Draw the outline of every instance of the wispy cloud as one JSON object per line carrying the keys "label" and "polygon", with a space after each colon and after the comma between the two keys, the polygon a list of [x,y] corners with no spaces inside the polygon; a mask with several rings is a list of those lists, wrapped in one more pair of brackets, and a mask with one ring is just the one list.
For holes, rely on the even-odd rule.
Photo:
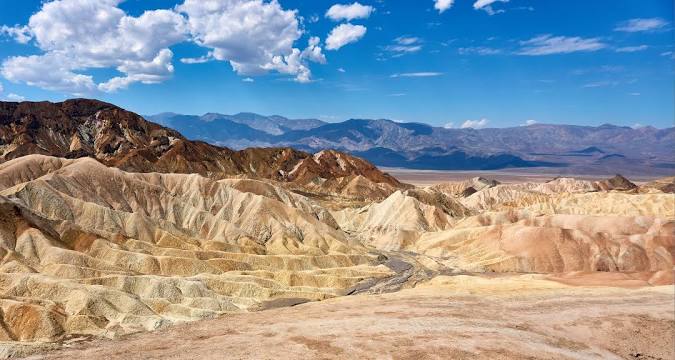
{"label": "wispy cloud", "polygon": [[623,22],[617,25],[614,30],[621,32],[628,32],[632,33],[637,32],[650,32],[664,30],[669,23],[663,19],[659,18],[635,18]]}
{"label": "wispy cloud", "polygon": [[247,78],[243,78],[242,80],[243,82],[247,82],[251,83],[256,81],[252,78],[248,77]]}
{"label": "wispy cloud", "polygon": [[598,38],[585,38],[577,37],[555,36],[548,34],[544,34],[525,41],[520,41],[521,49],[516,53],[520,55],[535,56],[558,54],[565,54],[577,52],[591,52],[600,50],[608,46]]}
{"label": "wispy cloud", "polygon": [[8,36],[12,38],[19,43],[24,44],[28,43],[33,37],[33,34],[28,26],[19,26],[9,27],[3,24],[0,28],[0,35],[4,35]]}
{"label": "wispy cloud", "polygon": [[506,3],[510,1],[508,0],[477,0],[473,5],[474,9],[478,10],[482,10],[486,12],[490,15],[493,15],[505,12],[506,11],[501,9],[495,10],[492,5],[499,2]]}
{"label": "wispy cloud", "polygon": [[399,97],[406,96],[406,93],[395,93],[391,94],[387,95],[387,96],[392,97]]}
{"label": "wispy cloud", "polygon": [[393,54],[392,57],[398,57],[402,56],[406,54],[415,53],[423,49],[422,41],[420,38],[411,36],[402,36],[395,39],[392,44],[385,47],[384,50]]}
{"label": "wispy cloud", "polygon": [[480,47],[466,47],[458,48],[458,53],[461,55],[480,55],[484,56],[489,55],[494,55],[502,53],[502,50],[494,48],[486,47],[478,46]]}
{"label": "wispy cloud", "polygon": [[539,122],[533,119],[528,119],[530,120],[526,120],[523,124],[520,125],[523,126],[529,126],[534,125],[538,123]]}
{"label": "wispy cloud", "polygon": [[212,52],[207,53],[209,54],[200,57],[192,58],[181,58],[180,61],[185,64],[198,64],[205,63],[210,61],[215,60]]}
{"label": "wispy cloud", "polygon": [[630,53],[642,51],[646,50],[650,47],[646,45],[641,45],[637,46],[630,46],[617,48],[615,51],[621,53]]}
{"label": "wispy cloud", "polygon": [[337,71],[341,73],[345,73],[346,71],[344,68],[340,67],[341,68],[337,68]]}
{"label": "wispy cloud", "polygon": [[333,82],[332,85],[333,86],[343,91],[352,92],[366,92],[371,90],[370,88],[366,86],[361,82],[357,83],[343,82]]}
{"label": "wispy cloud", "polygon": [[589,83],[583,85],[582,88],[598,88],[605,87],[616,86],[620,84],[620,82],[616,81],[599,81],[595,82]]}
{"label": "wispy cloud", "polygon": [[626,70],[625,67],[618,65],[603,65],[599,67],[599,71],[609,73],[617,73],[622,72]]}
{"label": "wispy cloud", "polygon": [[578,76],[595,73],[610,73],[614,74],[623,72],[626,70],[625,67],[618,65],[603,65],[597,67],[577,69],[571,71],[570,73],[573,75]]}
{"label": "wispy cloud", "polygon": [[6,97],[6,99],[10,101],[14,101],[18,102],[26,100],[27,99],[23,96],[13,93],[9,93]]}
{"label": "wispy cloud", "polygon": [[342,117],[334,115],[320,115],[317,117],[321,120],[331,122],[338,121],[342,119]]}
{"label": "wispy cloud", "polygon": [[444,74],[440,72],[411,72],[409,73],[398,73],[390,75],[391,78],[408,77],[415,77],[413,78],[422,77],[434,77],[441,76]]}
{"label": "wispy cloud", "polygon": [[416,37],[404,36],[402,36],[395,39],[395,40],[398,44],[405,45],[412,45],[420,42],[420,39]]}

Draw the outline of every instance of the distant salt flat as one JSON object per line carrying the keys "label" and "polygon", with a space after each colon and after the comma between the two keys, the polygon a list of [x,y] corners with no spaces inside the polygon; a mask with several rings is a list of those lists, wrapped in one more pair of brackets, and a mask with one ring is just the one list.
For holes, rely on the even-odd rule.
{"label": "distant salt flat", "polygon": [[[565,169],[555,168],[520,168],[496,170],[425,170],[413,169],[380,167],[380,169],[395,177],[402,182],[418,186],[426,186],[444,182],[455,181],[462,181],[477,177],[482,177],[496,180],[502,183],[545,182],[559,176],[572,177],[579,179],[596,181],[606,178],[608,174],[580,173],[564,172]],[[658,174],[634,174],[626,175],[630,180],[636,183],[641,183],[663,177],[664,175],[660,173]]]}

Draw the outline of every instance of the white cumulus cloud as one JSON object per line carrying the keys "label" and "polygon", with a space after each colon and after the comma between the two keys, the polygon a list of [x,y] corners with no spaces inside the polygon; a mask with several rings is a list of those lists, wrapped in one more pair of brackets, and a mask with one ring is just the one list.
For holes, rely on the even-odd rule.
{"label": "white cumulus cloud", "polygon": [[480,120],[467,120],[459,127],[463,129],[469,128],[478,129],[486,127],[489,121],[489,120],[485,118],[481,118]]}
{"label": "white cumulus cloud", "polygon": [[347,5],[345,4],[336,4],[330,7],[326,13],[326,17],[334,21],[339,21],[343,20],[350,21],[354,19],[364,19],[369,17],[374,10],[373,6],[363,5],[357,2],[353,2],[355,3]]}
{"label": "white cumulus cloud", "polygon": [[258,75],[273,70],[296,76],[298,80],[307,78],[309,70],[304,64],[300,56],[302,52],[292,46],[302,36],[296,11],[283,9],[277,1],[267,2],[260,0],[239,0],[217,1],[187,0],[181,5],[177,6],[176,10],[187,16],[187,26],[194,42],[211,50],[214,60],[228,61],[236,72],[241,75]]}
{"label": "white cumulus cloud", "polygon": [[326,59],[319,44],[321,40],[317,37],[311,37],[308,41],[308,45],[306,49],[302,51],[293,47],[291,54],[282,56],[274,56],[271,62],[262,66],[262,69],[266,71],[273,70],[281,73],[294,75],[297,82],[302,83],[307,83],[311,82],[311,72],[307,65],[307,61],[311,61],[324,64]]}
{"label": "white cumulus cloud", "polygon": [[327,62],[326,58],[322,51],[322,49],[320,46],[320,37],[310,37],[308,41],[308,46],[303,52],[303,56],[309,60],[319,63],[324,64]]}
{"label": "white cumulus cloud", "polygon": [[438,10],[440,14],[441,13],[442,13],[449,9],[453,6],[454,2],[454,0],[434,0],[434,8]]}
{"label": "white cumulus cloud", "polygon": [[300,26],[300,19],[296,10],[284,10],[278,1],[267,2],[262,0],[229,0],[225,1],[207,0],[186,0],[183,4],[176,7],[177,11],[187,16],[187,26],[193,41],[199,45],[211,49],[205,57],[181,59],[186,63],[199,63],[213,60],[228,61],[236,73],[249,77],[273,71],[293,76],[297,82],[305,83],[311,81],[311,72],[308,65],[309,61],[320,63],[326,62],[318,37],[310,37],[308,46],[303,50],[294,47],[295,42],[304,34]]}
{"label": "white cumulus cloud", "polygon": [[40,56],[36,55],[11,57],[5,60],[0,67],[0,74],[8,80],[14,82],[22,82],[28,85],[56,91],[63,91],[75,94],[85,94],[96,90],[96,86],[91,75],[78,74],[72,71],[72,67],[68,60],[55,54],[48,54]]}
{"label": "white cumulus cloud", "polygon": [[528,120],[527,120],[522,124],[520,125],[523,126],[529,126],[534,125],[538,123],[536,120],[530,119]]}
{"label": "white cumulus cloud", "polygon": [[119,77],[115,77],[105,82],[98,85],[99,89],[106,92],[112,92],[126,88],[131,84],[135,82],[140,82],[146,84],[153,84],[162,82],[167,78],[168,74],[172,74],[174,70],[172,62],[173,52],[169,49],[162,49],[152,61],[142,62],[126,61],[116,68],[127,76]]}
{"label": "white cumulus cloud", "polygon": [[[187,65],[215,60],[227,61],[238,74],[247,76],[274,71],[293,76],[300,82],[308,82],[311,77],[308,62],[326,63],[318,38],[310,38],[308,47],[303,50],[295,48],[294,43],[303,35],[297,11],[283,9],[277,1],[251,0],[187,0],[172,9],[148,10],[137,16],[129,15],[118,6],[124,0],[56,0],[43,3],[42,7],[30,17],[27,25],[7,26],[0,27],[0,35],[10,36],[20,43],[34,43],[42,53],[38,55],[9,57],[0,66],[0,74],[11,81],[74,94],[84,94],[100,91],[110,92],[125,88],[134,83],[152,84],[162,82],[171,77],[174,71],[172,46],[182,42],[190,41],[209,50],[206,56],[180,59]],[[121,75],[96,82],[90,74],[91,69],[116,69]]]}
{"label": "white cumulus cloud", "polygon": [[[147,11],[137,17],[129,16],[117,6],[121,0],[58,0],[42,4],[42,8],[31,16],[24,32],[32,37],[37,45],[44,53],[39,55],[11,57],[3,62],[0,71],[8,80],[41,87],[46,89],[78,93],[87,93],[99,88],[104,91],[113,91],[135,82],[154,83],[167,79],[173,72],[171,61],[173,54],[167,47],[186,39],[183,17],[170,10],[157,10]],[[125,75],[96,84],[91,76],[81,72],[93,68],[114,68]]]}
{"label": "white cumulus cloud", "polygon": [[599,50],[608,47],[598,38],[585,38],[577,37],[555,36],[548,34],[544,34],[525,41],[520,41],[521,48],[517,53],[521,55],[538,56],[542,55],[561,54],[580,52],[590,52]]}
{"label": "white cumulus cloud", "polygon": [[362,38],[367,33],[367,28],[361,25],[345,24],[341,24],[331,30],[326,40],[326,49],[331,50],[335,50],[339,49],[347,44],[356,42]]}

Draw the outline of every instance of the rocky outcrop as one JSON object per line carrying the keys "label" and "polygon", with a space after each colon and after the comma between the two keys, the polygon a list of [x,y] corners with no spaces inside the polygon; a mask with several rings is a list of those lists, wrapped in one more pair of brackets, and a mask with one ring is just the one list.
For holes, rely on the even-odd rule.
{"label": "rocky outcrop", "polygon": [[442,183],[430,186],[427,189],[434,191],[439,192],[455,197],[467,197],[477,192],[485,189],[494,187],[500,184],[498,181],[481,177],[476,177],[469,180],[463,181]]}
{"label": "rocky outcrop", "polygon": [[639,187],[640,192],[657,192],[668,193],[672,194],[675,193],[675,176],[673,177],[669,177],[655,180],[644,184]]}
{"label": "rocky outcrop", "polygon": [[378,203],[374,203],[358,209],[349,208],[333,213],[341,228],[359,237],[363,242],[384,250],[400,250],[410,246],[415,243],[421,234],[449,229],[456,220],[471,213],[470,211],[454,200],[439,193],[428,193],[422,190],[409,190],[407,191],[398,191]]}
{"label": "rocky outcrop", "polygon": [[476,216],[460,222],[451,230],[423,234],[410,250],[445,259],[448,265],[478,271],[561,273],[579,271],[621,272],[658,271],[671,271],[673,264],[673,248],[675,244],[675,221],[655,218],[623,216],[551,215],[541,216],[528,212],[504,212]]}
{"label": "rocky outcrop", "polygon": [[601,190],[605,191],[614,190],[620,190],[624,191],[633,190],[639,187],[633,183],[629,180],[621,175],[617,174],[617,175],[609,179],[604,180],[596,182],[597,187]]}

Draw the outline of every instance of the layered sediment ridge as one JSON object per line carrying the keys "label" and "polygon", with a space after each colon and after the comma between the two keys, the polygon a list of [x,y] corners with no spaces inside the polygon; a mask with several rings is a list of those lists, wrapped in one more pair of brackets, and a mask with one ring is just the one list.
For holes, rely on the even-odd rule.
{"label": "layered sediment ridge", "polygon": [[272,299],[289,298],[319,300],[341,295],[344,290],[367,278],[386,276],[390,273],[365,247],[347,238],[331,221],[330,214],[321,220],[321,211],[310,200],[270,185],[259,190],[263,195],[236,190],[236,186],[251,186],[239,181],[216,181],[196,175],[147,173],[137,174],[106,167],[92,159],[67,160],[35,155],[11,161],[0,166],[2,218],[0,222],[0,288],[2,292],[3,340],[34,341],[54,340],[73,334],[112,336],[140,330],[150,330],[172,323],[214,316],[227,312],[246,310]]}

